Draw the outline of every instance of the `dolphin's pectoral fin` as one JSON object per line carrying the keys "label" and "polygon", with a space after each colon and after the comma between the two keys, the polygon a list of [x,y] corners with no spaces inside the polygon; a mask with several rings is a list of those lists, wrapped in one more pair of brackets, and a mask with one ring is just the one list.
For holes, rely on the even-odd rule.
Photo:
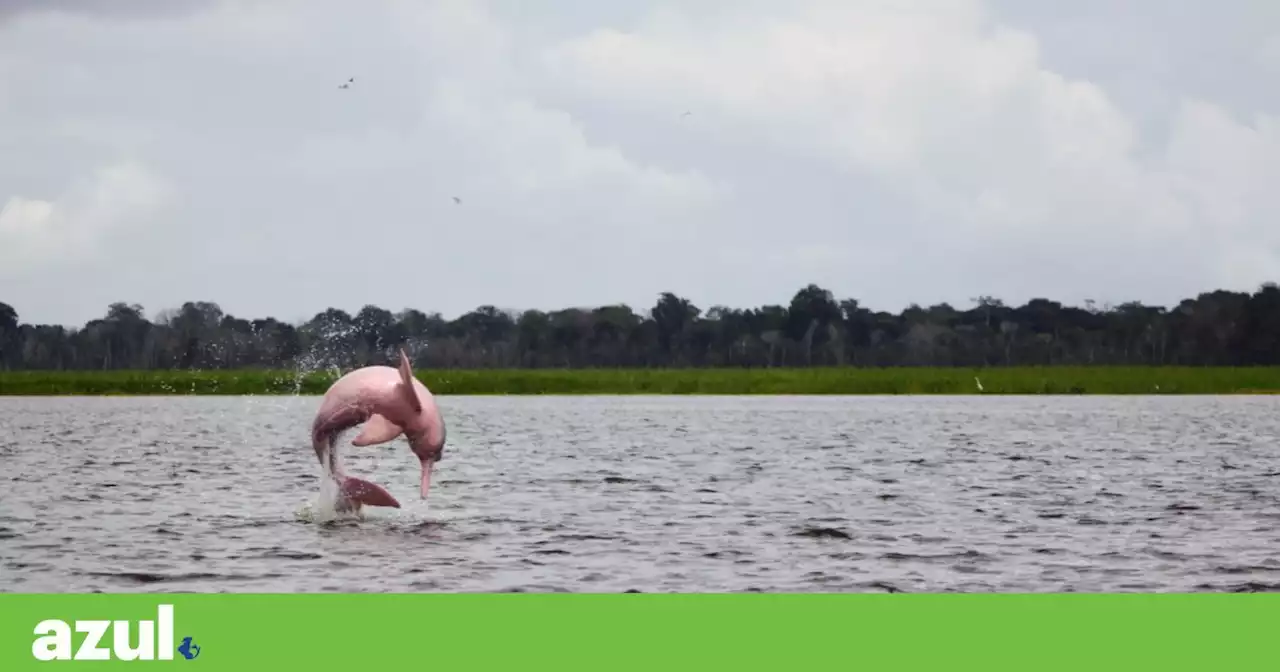
{"label": "dolphin's pectoral fin", "polygon": [[342,483],[341,490],[344,497],[364,505],[383,507],[400,508],[400,504],[392,495],[379,485],[354,477],[346,477]]}
{"label": "dolphin's pectoral fin", "polygon": [[360,447],[384,443],[393,440],[403,432],[402,428],[379,414],[371,414],[366,422],[360,434],[352,441],[352,445]]}

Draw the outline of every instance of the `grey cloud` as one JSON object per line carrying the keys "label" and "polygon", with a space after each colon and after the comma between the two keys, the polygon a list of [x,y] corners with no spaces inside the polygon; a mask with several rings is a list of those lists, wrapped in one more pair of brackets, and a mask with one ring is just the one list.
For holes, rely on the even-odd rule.
{"label": "grey cloud", "polygon": [[[184,3],[73,3],[82,14],[0,27],[0,148],[21,160],[0,163],[0,204],[17,203],[0,226],[0,243],[49,252],[48,238],[19,238],[43,217],[93,233],[75,261],[31,253],[22,271],[0,269],[1,297],[30,321],[84,322],[118,299],[142,303],[151,313],[192,299],[215,300],[235,314],[303,318],[331,305],[353,310],[368,302],[456,314],[483,304],[542,308],[623,301],[648,308],[660,291],[673,290],[704,306],[781,303],[808,281],[889,310],[992,293],[1014,302],[1028,298],[1168,301],[1228,283],[1247,289],[1280,271],[1279,241],[1260,226],[1277,204],[1263,185],[1280,173],[1277,131],[1254,125],[1255,114],[1276,112],[1274,92],[1257,84],[1269,5],[1237,3],[1139,11],[1115,4],[1000,1],[985,8],[975,1],[893,3],[895,17],[843,0],[782,4],[762,1],[653,4],[629,0],[537,11],[514,0],[353,3],[326,0],[262,3]],[[156,179],[110,182],[139,195],[110,201],[84,196],[120,165]],[[832,58],[823,48],[866,49],[879,36],[876,67],[854,72],[860,58]],[[148,7],[173,19],[166,23],[107,21],[105,15],[146,17]],[[911,21],[932,32],[929,40],[909,39]],[[862,31],[862,44],[823,39]],[[994,24],[1022,31],[994,41]]]}
{"label": "grey cloud", "polygon": [[0,20],[26,13],[59,13],[80,14],[108,18],[172,18],[185,16],[205,9],[215,4],[216,0],[0,0]]}

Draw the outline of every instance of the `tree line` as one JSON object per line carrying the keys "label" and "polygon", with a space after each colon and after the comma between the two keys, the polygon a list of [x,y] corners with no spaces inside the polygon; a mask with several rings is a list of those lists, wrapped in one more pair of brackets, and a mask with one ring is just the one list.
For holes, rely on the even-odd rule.
{"label": "tree line", "polygon": [[247,319],[226,313],[214,302],[194,301],[147,318],[142,306],[120,302],[108,305],[105,315],[78,328],[22,323],[15,308],[0,301],[0,366],[5,370],[108,370],[115,369],[346,368],[386,362],[400,346],[406,349],[417,367],[459,368],[923,366],[1135,365],[1280,365],[1280,288],[1269,282],[1252,293],[1221,290],[1203,293],[1169,308],[1134,301],[1112,306],[1071,306],[1039,297],[1014,308],[991,296],[976,297],[969,308],[912,305],[897,314],[869,309],[855,299],[840,299],[813,283],[796,292],[789,304],[740,309],[716,305],[704,310],[672,292],[662,293],[650,310],[637,312],[625,304],[549,311],[505,311],[486,304],[453,320],[411,308],[396,313],[369,304],[354,314],[332,307],[297,325],[271,318]]}

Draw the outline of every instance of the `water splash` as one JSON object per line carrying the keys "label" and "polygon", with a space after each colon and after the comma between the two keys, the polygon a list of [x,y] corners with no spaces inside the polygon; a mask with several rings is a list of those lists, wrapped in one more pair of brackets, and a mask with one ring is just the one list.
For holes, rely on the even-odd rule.
{"label": "water splash", "polygon": [[336,507],[339,496],[339,487],[327,465],[322,468],[322,474],[318,490],[311,500],[295,511],[295,518],[301,522],[325,525],[334,524],[351,524],[374,520],[393,522],[401,519],[401,511],[392,509],[364,508],[359,511],[338,511]]}
{"label": "water splash", "polygon": [[327,464],[322,469],[318,491],[314,495],[311,501],[305,504],[295,512],[295,517],[300,521],[320,524],[361,521],[366,518],[363,512],[339,512],[336,507],[339,496],[339,488],[337,483],[334,479]]}
{"label": "water splash", "polygon": [[344,516],[336,510],[338,491],[337,485],[326,472],[320,482],[320,487],[311,501],[301,506],[295,513],[295,517],[301,521],[321,524],[335,521]]}

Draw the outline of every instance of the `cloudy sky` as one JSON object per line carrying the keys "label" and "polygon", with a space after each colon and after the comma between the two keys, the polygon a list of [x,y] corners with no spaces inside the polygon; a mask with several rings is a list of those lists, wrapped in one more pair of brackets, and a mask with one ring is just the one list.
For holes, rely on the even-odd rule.
{"label": "cloudy sky", "polygon": [[76,324],[100,315],[112,300],[141,303],[149,315],[187,300],[211,300],[236,315],[300,320],[331,305],[354,311],[366,303],[456,315],[481,305],[543,309],[622,302],[644,310],[668,289],[706,306],[782,303],[809,281],[882,310],[943,301],[966,307],[973,296],[1168,303],[1216,287],[1250,290],[1280,274],[1280,4],[1271,0],[985,0],[606,0],[534,3],[515,0],[0,0],[0,295],[25,321]]}

